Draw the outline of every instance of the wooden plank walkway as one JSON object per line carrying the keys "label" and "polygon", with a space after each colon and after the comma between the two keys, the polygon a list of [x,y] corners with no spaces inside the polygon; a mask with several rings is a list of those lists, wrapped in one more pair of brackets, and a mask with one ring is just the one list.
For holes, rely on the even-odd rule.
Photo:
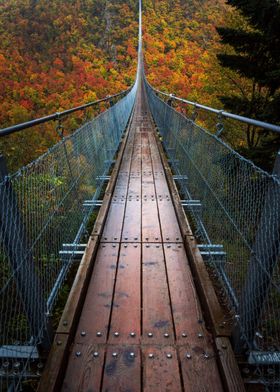
{"label": "wooden plank walkway", "polygon": [[87,391],[118,391],[129,392],[144,391],[148,392],[167,391],[201,391],[217,392],[225,390],[221,375],[213,338],[206,328],[187,257],[183,240],[156,140],[155,132],[147,104],[143,87],[139,86],[136,103],[111,202],[95,259],[94,267],[74,338],[70,346],[66,369],[63,378],[61,390],[66,392]]}

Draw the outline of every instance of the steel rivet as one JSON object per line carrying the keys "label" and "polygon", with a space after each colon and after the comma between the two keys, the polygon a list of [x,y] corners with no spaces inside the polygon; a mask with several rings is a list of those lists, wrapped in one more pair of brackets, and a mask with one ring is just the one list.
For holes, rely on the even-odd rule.
{"label": "steel rivet", "polygon": [[169,237],[167,237],[166,240],[169,240]]}
{"label": "steel rivet", "polygon": [[81,356],[81,352],[77,351],[76,353],[76,357],[80,357]]}
{"label": "steel rivet", "polygon": [[65,319],[63,322],[63,326],[67,326],[68,324],[68,323]]}
{"label": "steel rivet", "polygon": [[222,347],[223,349],[227,349],[227,346],[223,344]]}
{"label": "steel rivet", "polygon": [[198,338],[203,338],[203,334],[199,333],[198,332],[198,336],[197,334]]}
{"label": "steel rivet", "polygon": [[95,358],[99,356],[99,353],[98,352],[94,352],[93,354],[93,358],[94,356]]}
{"label": "steel rivet", "polygon": [[158,240],[158,237],[156,237],[155,240]]}
{"label": "steel rivet", "polygon": [[131,358],[134,358],[135,357],[135,353],[131,352],[130,355]]}
{"label": "steel rivet", "polygon": [[112,357],[116,358],[118,355],[116,352],[113,352],[112,355]]}
{"label": "steel rivet", "polygon": [[168,245],[167,248],[171,248],[171,245]]}
{"label": "steel rivet", "polygon": [[96,334],[97,337],[101,337],[102,335],[102,334],[99,330]]}
{"label": "steel rivet", "polygon": [[149,353],[148,356],[150,358],[154,358],[154,354],[153,353]]}
{"label": "steel rivet", "polygon": [[164,333],[164,337],[167,338],[169,337],[169,334],[168,333]]}
{"label": "steel rivet", "polygon": [[131,337],[135,337],[136,333],[135,335],[135,332],[131,332],[130,335]]}
{"label": "steel rivet", "polygon": [[204,356],[205,359],[208,359],[209,358],[209,354],[205,353]]}
{"label": "steel rivet", "polygon": [[187,336],[187,334],[186,333],[182,333],[182,337],[186,338]]}
{"label": "steel rivet", "polygon": [[137,240],[138,238],[139,237],[135,237],[134,240]]}
{"label": "steel rivet", "polygon": [[119,335],[118,331],[117,333],[116,331],[114,334],[115,337],[118,337]]}
{"label": "steel rivet", "polygon": [[187,353],[186,356],[187,359],[191,359],[191,354]]}
{"label": "steel rivet", "polygon": [[148,337],[153,337],[153,333],[149,332],[148,335]]}
{"label": "steel rivet", "polygon": [[86,332],[84,331],[82,331],[81,334],[82,337],[86,336]]}
{"label": "steel rivet", "polygon": [[172,354],[171,353],[167,353],[166,357],[169,359],[173,358],[172,357]]}

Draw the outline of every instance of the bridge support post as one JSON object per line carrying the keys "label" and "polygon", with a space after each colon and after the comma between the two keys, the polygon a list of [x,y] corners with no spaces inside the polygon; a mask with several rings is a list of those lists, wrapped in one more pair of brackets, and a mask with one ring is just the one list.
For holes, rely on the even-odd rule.
{"label": "bridge support post", "polygon": [[[238,317],[239,321],[233,333],[234,348],[236,353],[243,353],[248,349],[254,349],[254,342],[264,304],[267,298],[273,276],[273,273],[279,259],[280,247],[280,220],[272,217],[280,216],[280,199],[279,188],[276,184],[272,183],[265,198],[263,211],[260,220],[250,261],[248,267],[247,273],[239,304],[239,313]],[[280,150],[277,155],[273,171],[273,175],[280,178]]]}
{"label": "bridge support post", "polygon": [[18,206],[16,195],[12,188],[11,182],[8,177],[8,173],[4,157],[0,153],[0,238],[11,267],[18,293],[21,299],[31,332],[34,338],[38,338],[39,344],[39,348],[46,350],[50,348],[52,336],[50,321],[46,313],[46,302],[43,297],[43,292],[35,268],[35,263],[29,248],[22,218]]}

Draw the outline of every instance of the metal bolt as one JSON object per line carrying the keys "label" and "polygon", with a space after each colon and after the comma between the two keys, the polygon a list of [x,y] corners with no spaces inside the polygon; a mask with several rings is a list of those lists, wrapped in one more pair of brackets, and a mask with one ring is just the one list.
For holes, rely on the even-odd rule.
{"label": "metal bolt", "polygon": [[113,358],[117,358],[118,354],[115,352],[113,352],[112,355]]}
{"label": "metal bolt", "polygon": [[76,353],[76,357],[80,357],[81,356],[81,352],[77,351]]}
{"label": "metal bolt", "polygon": [[166,356],[169,360],[170,359],[172,358],[172,354],[171,353],[167,353]]}
{"label": "metal bolt", "polygon": [[81,334],[82,337],[86,336],[86,332],[84,331],[82,331]]}
{"label": "metal bolt", "polygon": [[93,358],[94,356],[95,358],[99,356],[99,353],[98,352],[94,352],[93,354]]}
{"label": "metal bolt", "polygon": [[148,356],[150,359],[154,358],[154,354],[153,353],[149,353]]}
{"label": "metal bolt", "polygon": [[13,366],[13,368],[17,370],[18,369],[20,368],[20,362],[15,362]]}
{"label": "metal bolt", "polygon": [[133,352],[131,352],[130,355],[131,358],[134,358],[135,357],[135,353]]}
{"label": "metal bolt", "polygon": [[191,354],[187,353],[186,356],[187,359],[191,359]]}
{"label": "metal bolt", "polygon": [[209,354],[205,353],[204,354],[204,358],[207,359],[209,358]]}
{"label": "metal bolt", "polygon": [[97,337],[101,337],[102,335],[102,334],[99,330],[96,334]]}
{"label": "metal bolt", "polygon": [[63,322],[63,326],[67,326],[68,324],[68,323],[65,319]]}
{"label": "metal bolt", "polygon": [[57,343],[57,345],[61,345],[62,343],[63,342],[59,340],[55,343]]}
{"label": "metal bolt", "polygon": [[167,245],[167,248],[171,248],[171,245]]}
{"label": "metal bolt", "polygon": [[37,365],[38,370],[39,369],[42,369],[44,366],[45,365],[41,362],[40,361]]}
{"label": "metal bolt", "polygon": [[203,338],[203,334],[202,333],[198,333],[198,338]]}
{"label": "metal bolt", "polygon": [[148,337],[153,337],[153,333],[149,332],[148,335]]}
{"label": "metal bolt", "polygon": [[116,331],[114,334],[115,337],[118,337],[119,335],[118,331],[117,333]]}
{"label": "metal bolt", "polygon": [[169,337],[169,334],[168,333],[164,333],[164,337],[167,338]]}
{"label": "metal bolt", "polygon": [[135,337],[136,336],[135,332],[131,332],[130,335],[131,337]]}
{"label": "metal bolt", "polygon": [[224,343],[221,347],[224,349],[227,349],[227,347]]}
{"label": "metal bolt", "polygon": [[187,337],[187,334],[186,333],[182,333],[182,337],[185,338]]}

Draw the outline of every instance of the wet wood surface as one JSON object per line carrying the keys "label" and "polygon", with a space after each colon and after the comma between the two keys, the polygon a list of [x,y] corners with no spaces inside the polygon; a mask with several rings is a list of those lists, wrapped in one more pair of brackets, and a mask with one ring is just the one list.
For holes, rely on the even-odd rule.
{"label": "wet wood surface", "polygon": [[143,88],[139,87],[137,95],[136,104],[113,195],[99,243],[94,267],[75,336],[69,352],[68,362],[62,386],[62,391],[144,391],[148,392],[169,391],[200,391],[219,392],[224,390],[222,375],[219,370],[219,364],[213,338],[206,327],[185,249],[184,241],[174,207],[174,202],[166,179],[165,170],[158,148],[154,126],[147,105]]}

